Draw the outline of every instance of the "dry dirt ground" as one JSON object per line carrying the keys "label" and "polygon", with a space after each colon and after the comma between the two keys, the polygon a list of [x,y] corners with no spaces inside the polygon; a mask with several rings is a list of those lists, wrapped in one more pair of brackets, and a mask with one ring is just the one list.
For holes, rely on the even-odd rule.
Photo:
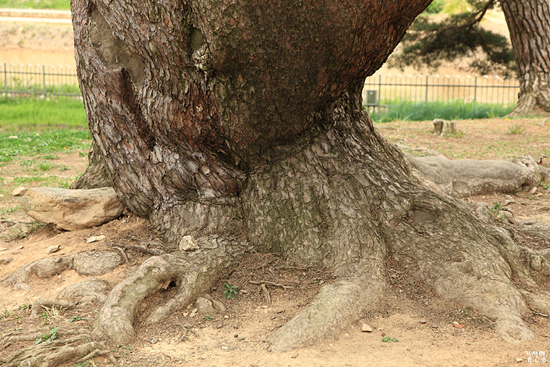
{"label": "dry dirt ground", "polygon": [[[430,289],[400,272],[396,264],[388,264],[387,276],[393,288],[376,312],[364,315],[362,319],[339,333],[310,347],[279,354],[267,352],[266,338],[312,299],[323,284],[335,280],[332,271],[307,264],[290,264],[274,254],[249,254],[243,258],[235,271],[220,281],[209,293],[213,298],[224,303],[227,309],[224,313],[192,315],[193,305],[174,314],[161,325],[145,326],[141,323],[154,303],[171,296],[171,287],[150,299],[141,308],[136,323],[137,338],[129,345],[109,345],[120,364],[131,366],[406,366],[516,366],[543,363],[542,353],[550,357],[550,319],[535,313],[526,315],[525,319],[537,336],[536,340],[521,344],[507,344],[495,333],[493,321],[457,304],[446,302],[434,297]],[[550,152],[550,125],[541,119],[507,120],[458,121],[459,134],[441,137],[431,134],[432,122],[402,122],[376,125],[391,142],[404,144],[413,149],[424,148],[438,150],[452,158],[507,159],[528,154],[537,158]],[[88,251],[113,250],[112,245],[159,240],[158,236],[146,220],[127,214],[100,227],[71,232],[58,231],[49,226],[38,227],[19,209],[1,214],[0,235],[0,259],[13,258],[8,264],[0,265],[0,278],[10,274],[16,269],[37,259]],[[0,285],[0,359],[35,341],[7,343],[7,337],[39,331],[45,334],[50,328],[59,327],[59,331],[90,327],[101,305],[71,310],[42,309],[38,318],[31,318],[29,306],[37,298],[55,298],[62,289],[84,279],[73,270],[67,270],[51,279],[34,278],[29,282],[30,290],[16,290]],[[472,202],[485,201],[491,206],[498,202],[513,201],[506,206],[514,213],[516,219],[535,218],[550,223],[550,190],[541,184],[536,193],[497,194],[466,199]],[[133,271],[145,259],[143,255],[129,251],[127,263],[100,277],[113,286]],[[65,173],[70,177],[84,170],[86,163],[77,152],[69,152],[59,158],[71,169],[63,172],[44,172],[44,175]],[[9,178],[25,174],[22,166],[15,163],[2,167],[3,183],[11,189]],[[78,366],[108,366],[111,362],[105,357],[97,357]],[[235,299],[224,298],[224,284],[236,286],[240,290]],[[18,198],[7,194],[0,202],[3,208],[15,208]],[[286,287],[267,286],[271,304],[260,287],[252,282],[269,281]],[[46,256],[46,248],[54,244],[62,245],[60,252]],[[103,241],[86,244],[88,236],[106,235]],[[373,332],[361,332],[363,322],[371,325]],[[391,343],[381,341],[386,336],[399,340]],[[512,134],[518,125],[520,133]],[[415,154],[424,154],[422,150],[415,150]],[[74,362],[62,366],[77,366]]]}

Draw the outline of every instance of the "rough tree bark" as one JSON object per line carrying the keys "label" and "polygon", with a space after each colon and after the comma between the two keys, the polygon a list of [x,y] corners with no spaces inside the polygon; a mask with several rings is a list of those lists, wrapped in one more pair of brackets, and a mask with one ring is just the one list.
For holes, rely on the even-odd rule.
{"label": "rough tree bark", "polygon": [[501,5],[508,25],[520,82],[520,90],[518,104],[510,115],[523,115],[535,112],[550,113],[550,4],[548,0],[500,0]]}
{"label": "rough tree bark", "polygon": [[[146,1],[72,0],[72,8],[79,79],[95,146],[114,188],[131,211],[150,220],[172,243],[197,243],[182,251],[149,259],[136,274],[116,286],[99,315],[93,335],[124,343],[132,339],[135,305],[145,297],[175,281],[178,295],[148,316],[152,323],[189,303],[235,263],[236,257],[249,249],[277,252],[297,262],[316,262],[335,269],[341,280],[324,288],[314,301],[270,338],[273,351],[306,345],[337,331],[369,309],[375,309],[387,286],[383,266],[390,257],[418,279],[432,287],[439,296],[474,307],[497,320],[497,328],[507,340],[525,340],[534,336],[520,318],[529,308],[515,284],[522,283],[537,289],[533,271],[520,260],[538,256],[537,274],[550,268],[550,259],[520,250],[505,233],[477,221],[459,202],[426,189],[400,151],[378,134],[360,102],[364,78],[379,68],[400,40],[413,19],[431,0],[388,1],[366,0],[321,1],[315,0],[234,1],[228,0]],[[550,300],[543,298],[540,303],[550,312]]]}

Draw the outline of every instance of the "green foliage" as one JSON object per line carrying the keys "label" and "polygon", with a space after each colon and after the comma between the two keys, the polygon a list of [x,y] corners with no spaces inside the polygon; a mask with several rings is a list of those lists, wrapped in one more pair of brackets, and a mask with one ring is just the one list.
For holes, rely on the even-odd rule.
{"label": "green foliage", "polygon": [[77,100],[57,99],[48,100],[32,98],[0,98],[0,131],[5,130],[15,130],[24,126],[49,127],[74,127],[87,128],[86,116],[84,107],[82,101]]}
{"label": "green foliage", "polygon": [[408,121],[421,121],[432,120],[436,118],[447,120],[476,119],[500,117],[507,115],[512,111],[513,106],[506,106],[498,104],[466,103],[461,100],[456,100],[448,102],[443,101],[427,102],[397,101],[387,103],[389,106],[386,111],[370,113],[371,119],[375,122]]}
{"label": "green foliage", "polygon": [[0,8],[20,8],[25,9],[29,8],[38,9],[47,9],[66,10],[70,10],[70,0],[0,0]]}
{"label": "green foliage", "polygon": [[400,50],[389,61],[389,66],[403,68],[408,65],[418,68],[424,65],[434,70],[444,63],[449,63],[459,59],[471,58],[469,67],[482,73],[497,72],[509,76],[515,69],[515,64],[512,47],[506,37],[485,29],[479,25],[487,10],[494,8],[497,0],[467,0],[467,6],[461,11],[436,20],[426,14],[421,14],[413,23],[402,40]]}
{"label": "green foliage", "polygon": [[501,207],[501,202],[493,202],[493,207],[490,208],[489,211],[492,214],[498,213],[500,211]]}
{"label": "green foliage", "polygon": [[446,1],[444,0],[435,0],[425,9],[424,13],[431,14],[433,14],[440,13],[443,9],[445,5]]}
{"label": "green foliage", "polygon": [[224,283],[224,287],[223,294],[225,298],[236,298],[237,294],[237,288],[236,286]]}
{"label": "green foliage", "polygon": [[8,310],[6,309],[5,309],[4,313],[0,315],[0,319],[1,319],[9,317],[9,315],[10,315]]}
{"label": "green foliage", "polygon": [[80,321],[87,320],[87,318],[82,318],[78,316],[73,316],[72,318],[67,321],[70,323],[71,323],[75,321]]}
{"label": "green foliage", "polygon": [[521,134],[523,133],[525,129],[523,125],[524,124],[513,124],[509,126],[508,130],[509,134],[513,135],[517,134]]}
{"label": "green foliage", "polygon": [[39,338],[35,341],[35,345],[44,342],[52,341],[58,338],[57,333],[59,327],[55,327],[57,328],[50,328],[50,331],[46,334],[44,334]]}
{"label": "green foliage", "polygon": [[386,342],[389,343],[394,342],[398,342],[398,339],[394,337],[394,338],[389,337],[391,336],[387,336],[382,338],[382,342]]}
{"label": "green foliage", "polygon": [[[0,163],[12,161],[16,156],[35,156],[44,155],[48,157],[55,153],[75,149],[87,151],[91,142],[88,131],[79,129],[48,130],[41,133],[24,129],[27,131],[13,131],[4,133],[0,131]],[[20,164],[24,165],[27,163],[23,162]]]}

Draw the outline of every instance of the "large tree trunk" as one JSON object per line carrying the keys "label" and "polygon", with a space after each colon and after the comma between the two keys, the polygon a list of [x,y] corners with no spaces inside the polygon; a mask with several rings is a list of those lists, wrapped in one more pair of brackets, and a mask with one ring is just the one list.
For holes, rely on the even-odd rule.
{"label": "large tree trunk", "polygon": [[535,253],[521,251],[507,235],[476,220],[458,201],[434,194],[420,183],[401,152],[378,134],[360,103],[364,78],[380,68],[414,18],[431,0],[394,1],[348,0],[337,2],[310,0],[241,1],[219,0],[160,1],[72,0],[79,77],[91,132],[99,154],[120,197],[133,212],[147,218],[172,241],[189,250],[150,259],[135,275],[118,285],[99,314],[95,335],[103,335],[122,343],[132,338],[135,303],[173,281],[178,285],[177,297],[153,311],[148,320],[154,322],[191,301],[234,263],[236,256],[249,249],[278,252],[297,262],[316,262],[335,269],[341,280],[325,288],[310,305],[270,338],[275,351],[312,343],[376,306],[386,287],[384,265],[391,257],[419,280],[429,284],[439,296],[465,303],[495,318],[505,339],[528,339],[534,336],[520,318],[527,310],[527,303],[510,279],[515,279],[536,288],[531,272],[520,260]]}
{"label": "large tree trunk", "polygon": [[550,4],[548,0],[500,0],[501,5],[508,25],[520,82],[520,89],[518,105],[510,115],[524,115],[532,113],[550,113]]}

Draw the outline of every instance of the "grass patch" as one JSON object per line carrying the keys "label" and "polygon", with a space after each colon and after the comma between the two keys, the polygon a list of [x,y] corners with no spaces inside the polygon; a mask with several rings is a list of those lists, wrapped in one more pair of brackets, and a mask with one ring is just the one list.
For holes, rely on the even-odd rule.
{"label": "grass patch", "polygon": [[402,101],[385,102],[389,106],[386,111],[370,113],[371,118],[375,122],[408,121],[421,121],[432,120],[438,118],[446,120],[479,119],[501,117],[506,115],[511,112],[514,106],[505,106],[497,104],[466,103],[459,100],[453,101],[418,102]]}
{"label": "grass patch", "polygon": [[0,131],[16,131],[22,128],[29,129],[34,127],[38,128],[43,127],[72,127],[87,128],[86,116],[84,107],[82,101],[77,100],[59,99],[51,99],[53,100],[30,98],[0,98]]}
{"label": "grass patch", "polygon": [[[77,150],[88,151],[91,143],[91,139],[88,130],[74,129],[67,129],[63,130],[50,130],[41,133],[21,130],[17,132],[17,135],[11,135],[15,132],[4,133],[0,131],[0,166],[4,163],[12,161],[16,157],[31,157],[44,155],[48,157],[58,156],[55,153],[73,150]],[[33,165],[33,160],[25,160],[20,162],[20,165],[29,167]]]}
{"label": "grass patch", "polygon": [[513,135],[518,134],[522,134],[525,130],[523,124],[513,124],[509,126],[508,129],[509,134]]}
{"label": "grass patch", "polygon": [[29,8],[38,9],[47,9],[66,10],[70,10],[70,0],[0,0],[0,8],[14,8],[25,9]]}

